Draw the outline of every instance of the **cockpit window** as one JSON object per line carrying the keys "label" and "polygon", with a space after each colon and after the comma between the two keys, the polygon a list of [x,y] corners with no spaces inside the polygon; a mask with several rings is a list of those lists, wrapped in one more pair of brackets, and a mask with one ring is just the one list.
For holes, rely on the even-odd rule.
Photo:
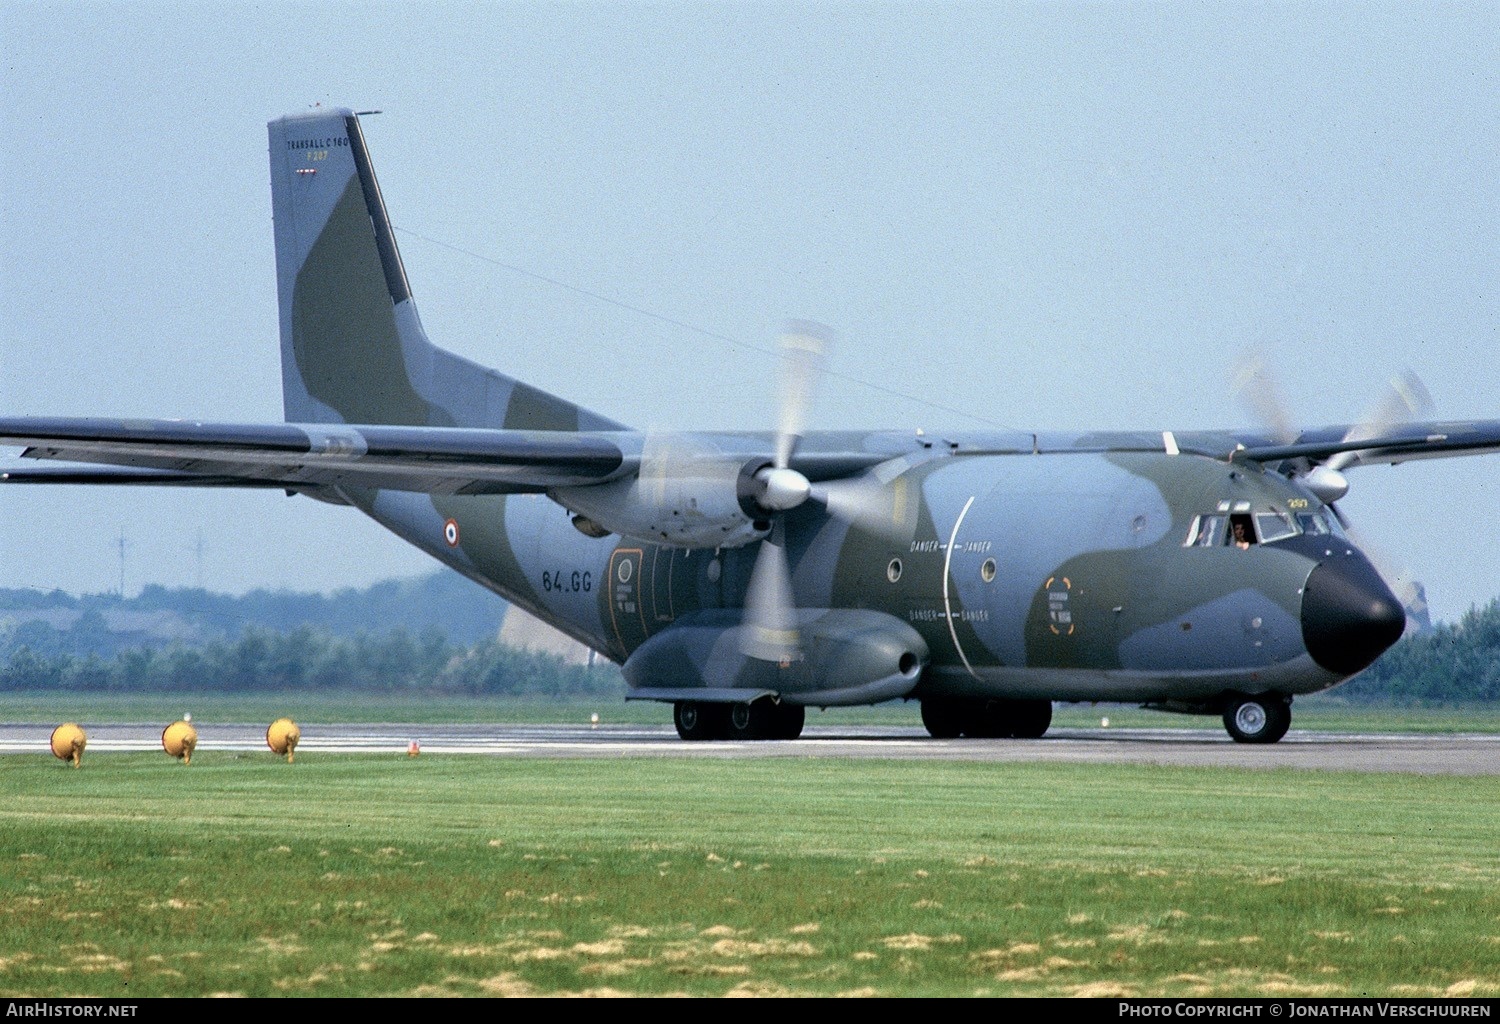
{"label": "cockpit window", "polygon": [[1296,516],[1296,520],[1303,533],[1313,536],[1332,536],[1343,538],[1344,532],[1337,520],[1327,509],[1320,509],[1315,512],[1300,513]]}
{"label": "cockpit window", "polygon": [[1255,523],[1262,543],[1270,543],[1297,535],[1300,531],[1296,522],[1288,513],[1277,511],[1255,513]]}
{"label": "cockpit window", "polygon": [[1184,547],[1213,547],[1231,545],[1247,546],[1257,542],[1252,516],[1248,514],[1197,515],[1190,525]]}
{"label": "cockpit window", "polygon": [[1225,524],[1227,517],[1218,515],[1202,515],[1194,518],[1189,530],[1184,546],[1193,547],[1213,547],[1223,544]]}
{"label": "cockpit window", "polygon": [[1259,543],[1273,543],[1303,534],[1318,536],[1330,535],[1342,538],[1344,534],[1336,518],[1326,509],[1294,514],[1275,509],[1251,513],[1238,509],[1231,513],[1225,502],[1218,513],[1195,516],[1190,525],[1183,545],[1189,547],[1248,546]]}

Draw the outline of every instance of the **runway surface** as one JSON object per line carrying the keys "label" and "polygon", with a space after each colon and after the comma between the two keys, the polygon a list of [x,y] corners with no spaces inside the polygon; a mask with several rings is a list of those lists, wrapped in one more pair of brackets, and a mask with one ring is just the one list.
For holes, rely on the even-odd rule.
{"label": "runway surface", "polygon": [[[785,757],[922,759],[959,761],[1117,763],[1469,775],[1500,775],[1500,735],[1349,734],[1293,730],[1277,745],[1255,746],[1233,743],[1221,729],[1055,729],[1039,740],[934,740],[922,728],[894,726],[809,726],[798,741],[685,743],[671,726],[579,725],[324,725],[303,722],[298,754],[383,753],[404,757],[412,740],[418,742],[422,754],[463,754],[540,758],[694,757],[721,758]],[[91,725],[85,721],[89,754],[110,751],[160,751],[163,723]],[[198,751],[255,751],[272,758],[265,741],[265,725],[194,723],[199,735]],[[0,723],[0,754],[34,753],[49,756],[50,725]]]}

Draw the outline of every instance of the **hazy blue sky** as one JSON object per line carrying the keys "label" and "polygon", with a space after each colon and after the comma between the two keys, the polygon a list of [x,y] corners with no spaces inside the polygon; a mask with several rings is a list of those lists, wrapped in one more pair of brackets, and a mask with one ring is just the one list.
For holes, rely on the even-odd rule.
{"label": "hazy blue sky", "polygon": [[[1306,425],[1357,420],[1390,376],[1409,366],[1424,378],[1443,417],[1500,417],[1495,351],[1500,311],[1500,13],[1495,3],[481,4],[45,4],[0,2],[0,407],[9,413],[279,420],[281,413],[265,121],[319,103],[385,111],[364,126],[425,324],[435,342],[640,427],[769,427],[774,364],[761,354],[786,316],[818,318],[842,333],[813,426],[1185,429],[1250,423],[1228,384],[1237,357],[1258,347],[1278,365],[1295,418]],[[0,488],[0,585],[99,591],[119,585],[118,533],[129,541],[125,586],[194,584],[200,530],[206,585],[332,588],[425,571],[431,563],[352,511],[255,493]],[[1356,470],[1345,510],[1388,563],[1411,567],[1444,619],[1500,594],[1500,456]],[[651,310],[697,331],[606,304],[508,267]]]}

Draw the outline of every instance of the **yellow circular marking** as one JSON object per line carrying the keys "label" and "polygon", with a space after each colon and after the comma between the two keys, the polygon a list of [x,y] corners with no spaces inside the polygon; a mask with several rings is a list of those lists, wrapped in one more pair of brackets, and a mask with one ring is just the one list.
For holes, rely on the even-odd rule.
{"label": "yellow circular marking", "polygon": [[1053,635],[1072,636],[1076,627],[1069,604],[1071,581],[1066,577],[1059,578],[1055,576],[1049,578],[1043,589],[1048,598],[1048,626]]}

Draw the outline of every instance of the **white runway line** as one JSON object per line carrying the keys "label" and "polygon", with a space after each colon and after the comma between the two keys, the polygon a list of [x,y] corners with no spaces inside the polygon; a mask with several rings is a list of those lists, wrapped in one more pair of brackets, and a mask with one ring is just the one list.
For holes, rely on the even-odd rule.
{"label": "white runway line", "polygon": [[[1152,764],[1194,767],[1286,768],[1427,774],[1500,775],[1500,734],[1362,734],[1292,731],[1282,742],[1271,746],[1235,744],[1219,729],[1128,729],[1058,728],[1039,740],[934,740],[919,726],[812,726],[796,741],[750,741],[682,742],[671,725],[591,727],[587,725],[323,725],[304,723],[299,754],[359,754],[407,758],[409,742],[418,741],[422,756],[455,755],[530,758],[796,758],[841,759],[878,758],[962,762]],[[161,752],[161,724],[91,724],[82,722],[89,738],[86,754]],[[265,726],[199,723],[198,754],[222,752],[276,759],[265,743]],[[0,754],[50,758],[51,725],[0,723]]]}

